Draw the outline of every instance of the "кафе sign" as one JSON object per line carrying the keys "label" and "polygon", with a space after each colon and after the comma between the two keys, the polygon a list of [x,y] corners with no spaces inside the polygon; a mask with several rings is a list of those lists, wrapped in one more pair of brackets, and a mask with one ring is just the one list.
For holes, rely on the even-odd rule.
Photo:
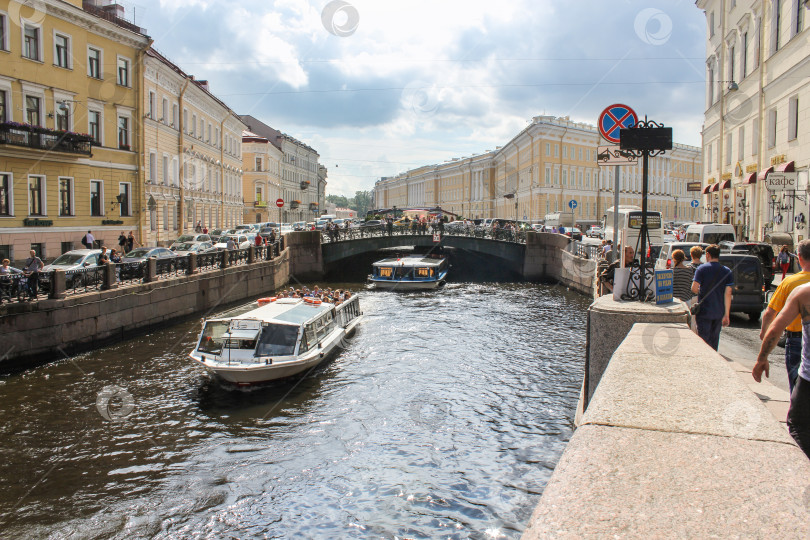
{"label": "\u043a\u0430\u0444\u0435 sign", "polygon": [[770,172],[766,178],[766,189],[773,191],[793,191],[797,190],[797,184],[798,174],[795,172]]}

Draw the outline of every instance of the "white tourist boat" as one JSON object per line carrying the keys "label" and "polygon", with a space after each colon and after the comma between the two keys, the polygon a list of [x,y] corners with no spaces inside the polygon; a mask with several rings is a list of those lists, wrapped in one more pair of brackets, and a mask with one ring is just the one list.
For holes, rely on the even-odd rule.
{"label": "white tourist boat", "polygon": [[440,256],[431,256],[413,255],[408,257],[398,258],[388,258],[372,263],[372,273],[368,278],[375,288],[384,289],[409,290],[416,290],[435,289],[445,284],[448,267],[447,259]]}
{"label": "white tourist boat", "polygon": [[248,385],[280,379],[296,375],[320,363],[336,350],[344,339],[354,332],[362,317],[358,297],[354,296],[337,306],[316,299],[276,298],[260,299],[258,308],[234,317],[210,319],[205,321],[196,346],[189,356],[221,379],[237,385]]}

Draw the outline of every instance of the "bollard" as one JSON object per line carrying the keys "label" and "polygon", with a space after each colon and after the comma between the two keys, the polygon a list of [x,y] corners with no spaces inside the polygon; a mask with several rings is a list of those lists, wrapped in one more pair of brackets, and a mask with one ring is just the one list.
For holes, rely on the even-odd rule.
{"label": "bollard", "polygon": [[156,257],[150,257],[146,260],[146,264],[144,270],[143,283],[149,283],[155,281],[157,276],[156,261]]}
{"label": "bollard", "polygon": [[197,270],[197,253],[190,253],[187,260],[188,262],[186,271],[187,275],[193,275]]}
{"label": "bollard", "polygon": [[230,251],[226,249],[221,252],[222,257],[220,263],[220,268],[224,269],[228,267],[229,255]]}
{"label": "bollard", "polygon": [[252,264],[255,262],[256,258],[256,248],[254,245],[250,245],[248,249],[248,258],[247,262],[248,264]]}
{"label": "bollard", "polygon": [[101,288],[103,290],[107,290],[119,287],[118,286],[116,275],[116,264],[109,262],[104,265],[103,278],[103,282]]}
{"label": "bollard", "polygon": [[49,299],[61,299],[65,298],[66,282],[65,272],[62,270],[54,270],[51,275],[51,279],[49,295]]}

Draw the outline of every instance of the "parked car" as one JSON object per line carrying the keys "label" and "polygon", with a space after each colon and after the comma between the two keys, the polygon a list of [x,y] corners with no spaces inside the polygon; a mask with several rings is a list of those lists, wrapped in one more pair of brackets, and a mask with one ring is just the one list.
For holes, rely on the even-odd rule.
{"label": "parked car", "polygon": [[[709,244],[692,242],[673,242],[671,243],[664,244],[655,262],[655,269],[658,270],[668,269],[672,267],[672,253],[677,250],[683,251],[685,256],[685,263],[689,263],[691,259],[690,251],[692,247],[699,246],[704,249],[710,245]],[[705,263],[705,255],[701,257],[701,261]]]}
{"label": "parked car", "polygon": [[199,234],[191,234],[183,235],[179,236],[177,240],[168,248],[174,251],[177,245],[186,243],[191,242],[212,242],[211,238],[209,234],[197,233]]}
{"label": "parked car", "polygon": [[169,258],[176,257],[175,252],[163,247],[142,247],[140,248],[136,248],[126,254],[121,260],[122,263],[140,263],[146,261],[149,257],[162,258]]}
{"label": "parked car", "polygon": [[588,229],[586,233],[586,236],[593,238],[601,238],[603,234],[603,229],[599,226],[591,225]]}
{"label": "parked car", "polygon": [[762,267],[764,283],[766,290],[770,289],[772,283],[774,279],[775,267],[775,257],[773,248],[770,244],[763,242],[720,242],[719,246],[722,252],[749,254],[758,257],[761,263]]}
{"label": "parked car", "polygon": [[210,240],[212,243],[216,243],[221,235],[224,233],[224,229],[213,229],[215,230],[209,231]]}
{"label": "parked car", "polygon": [[172,248],[176,256],[180,257],[188,255],[192,253],[200,254],[215,250],[212,242],[186,242],[173,245]]}
{"label": "parked car", "polygon": [[292,225],[292,229],[295,231],[302,231],[306,230],[306,222],[304,221],[300,221],[298,222],[294,222]]}
{"label": "parked car", "polygon": [[294,231],[290,224],[282,224],[279,230],[279,235],[285,235]]}
{"label": "parked car", "polygon": [[79,249],[66,252],[58,257],[52,262],[44,266],[39,278],[40,286],[44,289],[48,289],[50,285],[50,273],[54,270],[61,270],[66,272],[66,288],[73,288],[81,274],[70,272],[77,270],[98,265],[99,257],[102,251],[99,249]]}
{"label": "parked car", "polygon": [[376,228],[380,228],[384,225],[382,221],[380,220],[368,220],[361,224],[360,227],[367,230],[372,230]]}
{"label": "parked car", "polygon": [[719,262],[732,270],[734,283],[732,290],[731,312],[741,312],[746,313],[751,321],[758,321],[766,304],[765,298],[764,281],[761,262],[758,257],[751,255],[728,253],[721,252]]}
{"label": "parked car", "polygon": [[580,229],[575,227],[565,227],[565,235],[570,237],[575,240],[582,241],[582,233]]}
{"label": "parked car", "polygon": [[245,249],[251,246],[256,235],[237,234],[232,235],[225,235],[220,238],[220,242],[219,242],[213,246],[218,250],[223,250],[227,249],[227,243],[229,238],[233,238],[236,243],[237,243],[238,249]]}

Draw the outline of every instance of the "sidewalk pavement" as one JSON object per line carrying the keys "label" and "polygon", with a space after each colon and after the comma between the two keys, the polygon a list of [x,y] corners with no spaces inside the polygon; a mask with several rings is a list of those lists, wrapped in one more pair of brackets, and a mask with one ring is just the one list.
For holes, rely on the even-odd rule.
{"label": "sidewalk pavement", "polygon": [[790,400],[790,396],[788,392],[774,385],[765,378],[759,384],[754,380],[751,374],[751,369],[739,363],[734,361],[723,355],[740,378],[743,383],[759,398],[774,417],[787,430],[786,421]]}

